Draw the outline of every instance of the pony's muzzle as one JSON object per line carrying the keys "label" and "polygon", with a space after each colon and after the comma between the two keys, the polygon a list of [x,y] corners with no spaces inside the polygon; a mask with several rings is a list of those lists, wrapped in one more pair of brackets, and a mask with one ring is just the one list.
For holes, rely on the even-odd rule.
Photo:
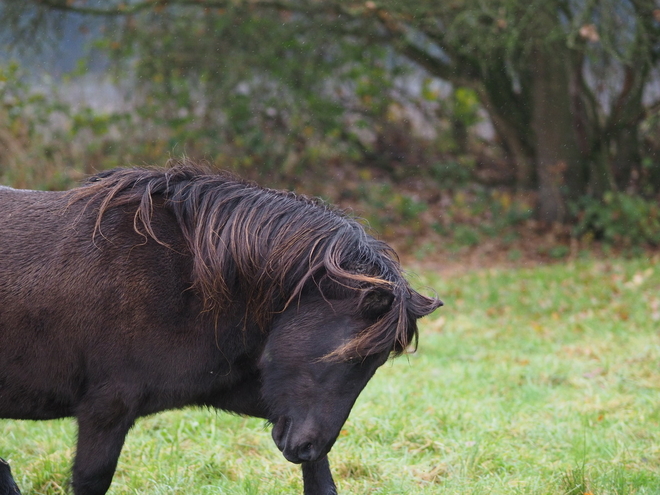
{"label": "pony's muzzle", "polygon": [[314,461],[320,458],[325,452],[321,445],[326,446],[323,442],[307,428],[297,428],[292,419],[284,417],[280,417],[274,424],[272,432],[272,436],[275,443],[286,459],[293,463],[298,463]]}

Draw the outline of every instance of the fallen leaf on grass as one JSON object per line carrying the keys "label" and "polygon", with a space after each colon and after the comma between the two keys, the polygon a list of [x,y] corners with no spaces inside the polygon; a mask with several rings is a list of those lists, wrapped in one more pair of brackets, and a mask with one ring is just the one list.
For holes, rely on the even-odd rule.
{"label": "fallen leaf on grass", "polygon": [[606,370],[603,368],[597,368],[589,372],[583,374],[583,377],[591,379],[604,374]]}
{"label": "fallen leaf on grass", "polygon": [[630,289],[638,287],[642,285],[646,280],[649,277],[653,274],[653,268],[649,268],[644,271],[636,273],[629,282],[625,283],[624,286]]}
{"label": "fallen leaf on grass", "polygon": [[416,469],[413,469],[413,474],[418,478],[426,482],[432,482],[436,481],[439,477],[445,477],[449,474],[447,466],[444,464],[438,464],[429,471],[424,471]]}

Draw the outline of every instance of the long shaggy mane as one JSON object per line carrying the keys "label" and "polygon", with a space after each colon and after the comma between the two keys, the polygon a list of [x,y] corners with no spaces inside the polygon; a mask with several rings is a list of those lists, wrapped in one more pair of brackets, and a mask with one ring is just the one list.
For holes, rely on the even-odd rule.
{"label": "long shaggy mane", "polygon": [[395,252],[386,244],[369,236],[357,221],[320,201],[291,193],[264,188],[224,172],[219,173],[191,163],[178,163],[168,168],[127,168],[103,172],[90,178],[85,185],[70,192],[70,202],[84,201],[96,211],[95,235],[112,235],[100,230],[103,216],[109,209],[120,207],[134,212],[134,227],[137,232],[167,246],[167,239],[159,239],[153,229],[152,220],[157,201],[174,214],[192,255],[193,263],[193,286],[203,298],[206,309],[219,315],[231,311],[239,297],[246,309],[246,316],[263,328],[267,328],[275,315],[288,307],[313,283],[320,287],[328,283],[345,291],[355,291],[358,299],[371,290],[379,288],[392,292],[394,298],[389,310],[345,348],[340,354],[365,355],[390,349],[399,354],[417,339],[416,318],[429,313],[442,304],[438,299],[425,297],[411,289],[404,277]]}

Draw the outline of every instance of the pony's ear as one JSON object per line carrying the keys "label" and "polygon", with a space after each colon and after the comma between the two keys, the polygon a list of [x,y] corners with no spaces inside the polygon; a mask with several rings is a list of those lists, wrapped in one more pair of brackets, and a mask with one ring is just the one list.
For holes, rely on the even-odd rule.
{"label": "pony's ear", "polygon": [[429,314],[445,304],[439,298],[431,298],[423,295],[414,290],[410,290],[410,302],[409,307],[411,312],[415,318],[420,318]]}
{"label": "pony's ear", "polygon": [[394,299],[394,295],[391,291],[381,288],[376,288],[370,290],[363,295],[360,302],[360,311],[363,316],[368,319],[376,319],[388,311],[391,307]]}

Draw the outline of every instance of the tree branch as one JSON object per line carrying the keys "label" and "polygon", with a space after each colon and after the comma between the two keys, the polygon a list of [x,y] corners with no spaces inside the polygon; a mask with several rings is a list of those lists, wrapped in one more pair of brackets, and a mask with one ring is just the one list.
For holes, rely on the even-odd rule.
{"label": "tree branch", "polygon": [[[33,0],[40,5],[55,10],[98,16],[121,16],[132,15],[146,10],[178,6],[193,6],[201,8],[225,9],[240,4],[230,0],[145,0],[133,3],[118,3],[114,8],[103,8],[89,7],[64,0]],[[345,14],[349,12],[337,5],[331,4],[327,6],[322,5],[307,5],[303,8],[299,5],[278,0],[249,0],[240,3],[247,7],[266,8],[282,11],[299,11],[307,13],[340,13]]]}
{"label": "tree branch", "polygon": [[453,71],[449,65],[445,64],[436,58],[431,56],[427,51],[406,40],[402,40],[397,44],[400,50],[399,52],[434,76],[459,85],[468,86],[472,85],[473,81],[461,77]]}
{"label": "tree branch", "polygon": [[141,11],[163,6],[168,6],[173,3],[168,0],[147,0],[143,2],[134,3],[129,6],[125,4],[121,4],[112,9],[88,7],[78,5],[64,1],[52,0],[35,0],[36,4],[53,10],[83,14],[87,15],[108,16],[112,16],[129,15],[137,13]]}

